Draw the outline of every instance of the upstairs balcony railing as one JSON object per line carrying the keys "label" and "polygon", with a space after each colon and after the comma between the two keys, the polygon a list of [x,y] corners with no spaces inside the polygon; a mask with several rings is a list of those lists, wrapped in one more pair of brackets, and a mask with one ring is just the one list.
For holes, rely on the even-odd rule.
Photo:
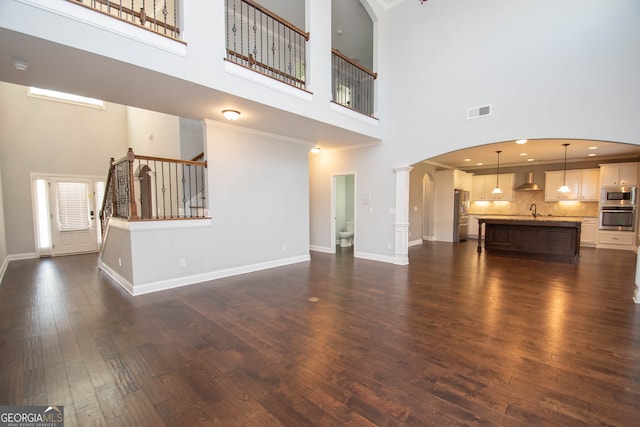
{"label": "upstairs balcony railing", "polygon": [[373,117],[374,111],[374,81],[377,77],[377,73],[371,71],[354,61],[335,49],[332,49],[332,72],[333,102],[354,110],[363,114]]}
{"label": "upstairs balcony railing", "polygon": [[226,42],[227,60],[249,68],[253,70],[301,89],[305,89],[306,71],[306,44],[309,39],[309,34],[260,5],[250,0],[226,0]]}
{"label": "upstairs balcony railing", "polygon": [[206,161],[191,161],[136,155],[130,148],[126,156],[118,160],[111,159],[106,188],[100,213],[103,234],[106,229],[107,222],[110,217],[120,218],[132,221],[143,220],[166,220],[207,218],[208,211],[206,203]]}
{"label": "upstairs balcony railing", "polygon": [[152,31],[162,35],[176,39],[180,38],[180,30],[178,27],[178,0],[66,0],[78,4]]}

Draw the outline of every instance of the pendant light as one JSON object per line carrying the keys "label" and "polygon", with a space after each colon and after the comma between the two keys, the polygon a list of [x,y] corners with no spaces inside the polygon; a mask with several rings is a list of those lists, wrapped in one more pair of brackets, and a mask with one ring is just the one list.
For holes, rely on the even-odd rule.
{"label": "pendant light", "polygon": [[563,180],[563,184],[558,190],[558,192],[565,193],[571,192],[570,191],[570,190],[566,185],[566,173],[567,167],[566,169],[567,153],[567,147],[571,144],[567,143],[564,143],[563,145],[565,149],[564,158],[564,169]]}
{"label": "pendant light", "polygon": [[499,161],[501,150],[498,150],[496,151],[497,155],[497,161],[496,180],[496,187],[492,190],[492,194],[502,194],[502,190],[499,187]]}

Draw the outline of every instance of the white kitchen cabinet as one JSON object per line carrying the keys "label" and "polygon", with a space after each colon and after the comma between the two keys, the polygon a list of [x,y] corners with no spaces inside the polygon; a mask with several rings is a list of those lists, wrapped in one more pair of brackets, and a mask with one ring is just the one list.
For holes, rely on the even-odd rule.
{"label": "white kitchen cabinet", "polygon": [[600,248],[614,249],[629,250],[633,250],[635,245],[635,233],[631,231],[614,231],[598,230],[598,238],[597,247]]}
{"label": "white kitchen cabinet", "polygon": [[580,242],[581,246],[595,246],[596,244],[597,218],[589,217],[582,219],[581,233],[581,237]]}
{"label": "white kitchen cabinet", "polygon": [[496,174],[480,175],[474,175],[472,179],[472,186],[471,199],[474,201],[513,201],[513,190],[515,178],[515,174],[511,173],[499,174],[498,183],[502,193],[494,194],[492,192],[496,185]]}
{"label": "white kitchen cabinet", "polygon": [[[565,179],[565,171],[549,171],[545,172],[545,202],[568,201],[598,201],[598,195],[599,169],[581,169],[579,170],[567,170]],[[565,182],[570,191],[566,193],[559,192],[558,190]]]}
{"label": "white kitchen cabinet", "polygon": [[472,175],[460,170],[453,170],[453,178],[454,188],[462,189],[467,191],[471,191],[470,185],[470,181],[468,177]]}
{"label": "white kitchen cabinet", "polygon": [[604,164],[600,165],[601,169],[601,186],[628,186],[637,185],[638,163],[632,163]]}
{"label": "white kitchen cabinet", "polygon": [[588,169],[581,171],[580,197],[580,201],[591,201],[595,202],[599,201],[599,193],[600,187],[599,183],[600,179],[600,169]]}
{"label": "white kitchen cabinet", "polygon": [[[580,171],[568,170],[565,177],[565,171],[557,171],[545,172],[545,185],[544,189],[545,193],[545,201],[549,202],[577,200],[579,199]],[[562,185],[566,185],[571,190],[566,193],[559,192],[558,190]]]}

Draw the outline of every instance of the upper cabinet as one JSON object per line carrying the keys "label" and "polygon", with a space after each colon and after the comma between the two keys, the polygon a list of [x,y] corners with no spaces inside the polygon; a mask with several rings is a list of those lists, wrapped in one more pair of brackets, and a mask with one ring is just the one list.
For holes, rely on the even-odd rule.
{"label": "upper cabinet", "polygon": [[[598,201],[599,178],[600,174],[599,169],[585,169],[583,170],[567,170],[565,175],[565,171],[549,171],[545,172],[545,202],[568,201],[573,201],[594,202]],[[566,185],[570,191],[566,193],[562,193],[557,190],[563,185]]]}
{"label": "upper cabinet", "polygon": [[601,165],[601,186],[628,186],[637,185],[638,163],[620,163],[618,164],[605,164]]}
{"label": "upper cabinet", "polygon": [[600,187],[599,183],[600,179],[600,169],[590,169],[586,170],[581,170],[581,186],[580,201],[599,201],[599,191]]}
{"label": "upper cabinet", "polygon": [[496,174],[482,175],[474,175],[472,179],[472,184],[471,197],[473,201],[513,201],[513,190],[515,178],[515,174],[511,173],[504,174],[499,174],[497,182],[503,193],[491,193],[496,186]]}

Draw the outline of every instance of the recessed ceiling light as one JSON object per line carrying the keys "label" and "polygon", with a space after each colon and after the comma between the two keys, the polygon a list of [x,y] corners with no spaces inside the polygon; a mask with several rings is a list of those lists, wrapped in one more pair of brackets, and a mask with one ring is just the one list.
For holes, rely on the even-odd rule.
{"label": "recessed ceiling light", "polygon": [[535,160],[536,159],[530,158],[526,160],[529,162],[531,162]]}
{"label": "recessed ceiling light", "polygon": [[484,165],[482,164],[484,163],[480,162],[475,164],[478,166]]}
{"label": "recessed ceiling light", "polygon": [[467,162],[471,161],[471,159],[469,158],[465,158],[464,161]]}
{"label": "recessed ceiling light", "polygon": [[527,153],[520,153],[520,156],[526,156],[529,154]]}
{"label": "recessed ceiling light", "polygon": [[587,148],[590,150],[594,150],[598,148],[599,147],[593,146]]}
{"label": "recessed ceiling light", "polygon": [[589,153],[588,155],[589,157],[593,157],[597,155],[594,153]]}
{"label": "recessed ceiling light", "polygon": [[528,140],[526,139],[518,139],[520,140],[516,140],[516,143],[520,145],[525,144],[526,144]]}

